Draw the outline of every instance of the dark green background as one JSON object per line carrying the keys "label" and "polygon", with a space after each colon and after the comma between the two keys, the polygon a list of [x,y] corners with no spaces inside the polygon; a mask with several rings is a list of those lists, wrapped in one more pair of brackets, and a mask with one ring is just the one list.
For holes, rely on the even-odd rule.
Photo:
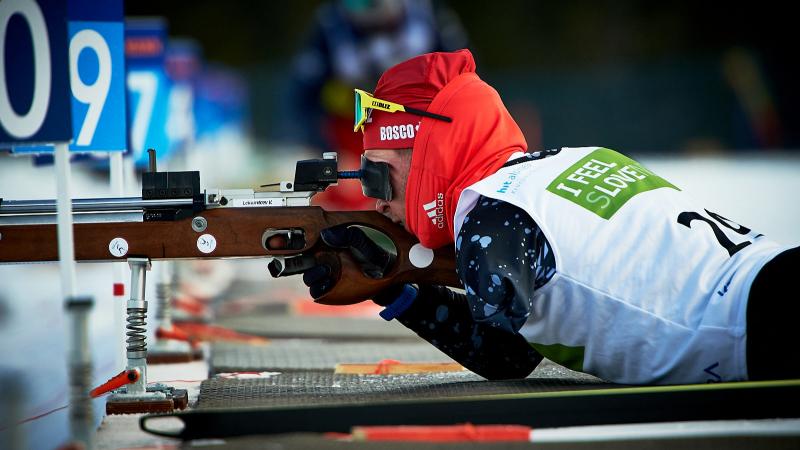
{"label": "dark green background", "polygon": [[[663,151],[800,148],[800,92],[796,80],[800,79],[796,58],[795,15],[777,1],[741,3],[700,2],[590,1],[551,2],[518,0],[490,1],[454,1],[434,3],[452,9],[462,22],[478,62],[478,73],[496,87],[521,123],[531,146],[602,145],[629,151]],[[256,1],[126,1],[126,15],[163,15],[169,19],[171,35],[190,36],[201,42],[207,60],[219,61],[241,69],[250,82],[254,130],[259,137],[282,139],[279,93],[284,89],[291,55],[299,48],[319,1],[299,0],[288,2]],[[778,126],[767,139],[759,138],[752,122],[722,74],[722,60],[733,48],[746,52],[757,64]]]}

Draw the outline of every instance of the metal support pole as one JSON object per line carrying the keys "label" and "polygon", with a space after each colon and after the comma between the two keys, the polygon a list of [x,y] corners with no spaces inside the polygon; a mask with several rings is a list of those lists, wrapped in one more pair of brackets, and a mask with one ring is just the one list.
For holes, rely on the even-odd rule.
{"label": "metal support pole", "polygon": [[172,317],[172,303],[174,295],[174,274],[177,264],[173,261],[158,261],[157,266],[156,296],[157,306],[155,312],[157,335],[154,343],[148,351],[148,363],[153,364],[184,362],[200,358],[201,354],[196,351],[189,342],[184,341],[174,336],[164,335],[159,336],[158,332],[175,333]]}
{"label": "metal support pole", "polygon": [[0,431],[0,448],[6,449],[19,449],[28,448],[24,430],[20,423],[23,419],[23,408],[27,394],[25,384],[23,381],[24,375],[20,372],[6,368],[0,368],[0,402],[0,426],[5,426],[6,430]]}
{"label": "metal support pole", "polygon": [[[123,299],[125,292],[125,268],[122,262],[112,264],[114,304],[113,313],[113,322],[115,341],[121,343],[125,341],[124,322],[124,312],[122,308],[116,307],[118,301]],[[114,152],[109,155],[110,160],[109,175],[111,195],[117,197],[124,197],[125,195],[123,156],[122,152]],[[122,366],[125,356],[123,352],[116,352],[114,360],[116,368]]]}
{"label": "metal support pole", "polygon": [[71,187],[68,144],[55,144],[55,159],[57,194],[57,229],[62,293],[62,297],[65,301],[76,296],[76,282],[72,219]]}
{"label": "metal support pole", "polygon": [[126,192],[130,195],[140,190],[140,185],[138,179],[134,160],[131,156],[127,158],[123,158],[123,171],[125,175],[124,186]]}
{"label": "metal support pole", "polygon": [[114,152],[109,155],[109,159],[110,165],[109,164],[110,186],[112,195],[116,197],[124,197],[125,193],[124,182],[125,182],[122,152]]}
{"label": "metal support pole", "polygon": [[62,295],[72,323],[69,340],[70,344],[68,367],[72,397],[70,412],[70,426],[73,441],[83,443],[87,449],[93,449],[94,433],[94,421],[91,400],[89,396],[92,366],[88,335],[88,312],[91,308],[92,298],[77,297],[71,190],[71,180],[68,143],[55,144],[54,155],[56,174],[57,197],[56,201],[57,211],[57,233]]}
{"label": "metal support pole", "polygon": [[169,386],[159,383],[155,383],[149,386],[147,380],[147,349],[146,340],[147,328],[146,324],[147,308],[147,303],[145,299],[146,273],[152,267],[149,258],[129,258],[128,262],[131,269],[130,297],[127,303],[127,338],[126,342],[127,360],[126,371],[138,371],[138,379],[114,391],[109,397],[106,404],[106,412],[110,414],[148,412],[169,412],[176,408],[181,409],[185,408],[188,403],[188,393],[184,390],[177,390]]}
{"label": "metal support pole", "polygon": [[172,299],[174,294],[173,289],[173,275],[175,264],[173,261],[161,261],[159,264],[159,278],[156,285],[156,293],[158,305],[156,313],[156,319],[159,327],[167,329],[172,329]]}
{"label": "metal support pole", "polygon": [[128,262],[131,269],[130,297],[127,303],[127,358],[127,370],[136,369],[140,374],[138,381],[127,386],[127,394],[142,395],[146,393],[147,380],[146,371],[147,367],[146,362],[147,350],[146,345],[146,326],[147,304],[145,299],[146,277],[146,271],[150,270],[151,264],[149,258],[129,258]]}
{"label": "metal support pole", "polygon": [[93,299],[89,297],[73,297],[66,302],[66,309],[71,327],[71,339],[68,366],[70,377],[70,419],[71,433],[73,442],[83,443],[85,448],[89,450],[94,448],[95,427],[92,400],[90,396],[92,373],[92,361],[89,342],[88,322],[89,314],[93,306]]}

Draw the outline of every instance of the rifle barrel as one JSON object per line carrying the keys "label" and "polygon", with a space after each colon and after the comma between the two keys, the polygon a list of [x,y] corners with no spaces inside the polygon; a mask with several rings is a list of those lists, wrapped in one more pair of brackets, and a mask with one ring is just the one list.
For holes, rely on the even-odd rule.
{"label": "rifle barrel", "polygon": [[[72,211],[77,212],[105,212],[139,210],[150,208],[185,206],[192,206],[192,199],[164,199],[144,200],[140,197],[120,197],[116,198],[98,198],[72,199]],[[3,200],[0,204],[0,215],[15,214],[56,214],[56,201],[52,199],[42,199],[40,200]]]}

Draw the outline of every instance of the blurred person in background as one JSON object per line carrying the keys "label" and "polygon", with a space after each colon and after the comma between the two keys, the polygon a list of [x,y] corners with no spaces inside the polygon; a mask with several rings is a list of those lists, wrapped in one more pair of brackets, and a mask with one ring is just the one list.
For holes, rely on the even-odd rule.
{"label": "blurred person in background", "polygon": [[[326,151],[338,152],[340,169],[354,169],[358,167],[361,150],[361,138],[352,132],[353,88],[361,86],[374,85],[378,78],[387,68],[416,55],[437,51],[449,51],[466,47],[466,36],[456,16],[449,10],[432,4],[430,0],[335,0],[321,5],[316,12],[307,41],[296,56],[292,68],[289,107],[294,136],[316,153]],[[374,208],[374,201],[363,196],[357,184],[343,183],[337,189],[329,190],[314,197],[315,203],[331,210],[361,210]]]}

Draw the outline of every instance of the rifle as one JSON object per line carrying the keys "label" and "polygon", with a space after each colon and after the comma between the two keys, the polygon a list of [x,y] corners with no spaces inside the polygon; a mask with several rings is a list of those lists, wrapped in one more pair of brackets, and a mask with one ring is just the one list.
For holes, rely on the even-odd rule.
{"label": "rifle", "polygon": [[[81,262],[104,262],[143,258],[150,260],[256,258],[273,257],[268,268],[273,275],[288,275],[301,272],[316,260],[330,264],[336,282],[333,289],[315,301],[323,304],[340,305],[356,303],[369,298],[388,286],[399,283],[428,283],[461,287],[455,271],[454,254],[452,248],[426,249],[401,226],[374,211],[331,212],[310,204],[312,196],[337,183],[338,179],[361,177],[360,171],[339,172],[335,153],[325,153],[322,159],[297,161],[294,182],[280,181],[277,190],[251,189],[200,189],[200,171],[158,172],[155,167],[155,154],[151,151],[150,170],[142,174],[142,197],[75,199],[72,203],[74,224],[75,260]],[[52,262],[58,260],[54,200],[0,200],[0,263]],[[366,276],[348,252],[327,246],[320,237],[320,230],[337,225],[361,226],[378,231],[389,239],[396,250],[396,258],[381,279]],[[271,248],[276,236],[285,244],[279,248]]]}

